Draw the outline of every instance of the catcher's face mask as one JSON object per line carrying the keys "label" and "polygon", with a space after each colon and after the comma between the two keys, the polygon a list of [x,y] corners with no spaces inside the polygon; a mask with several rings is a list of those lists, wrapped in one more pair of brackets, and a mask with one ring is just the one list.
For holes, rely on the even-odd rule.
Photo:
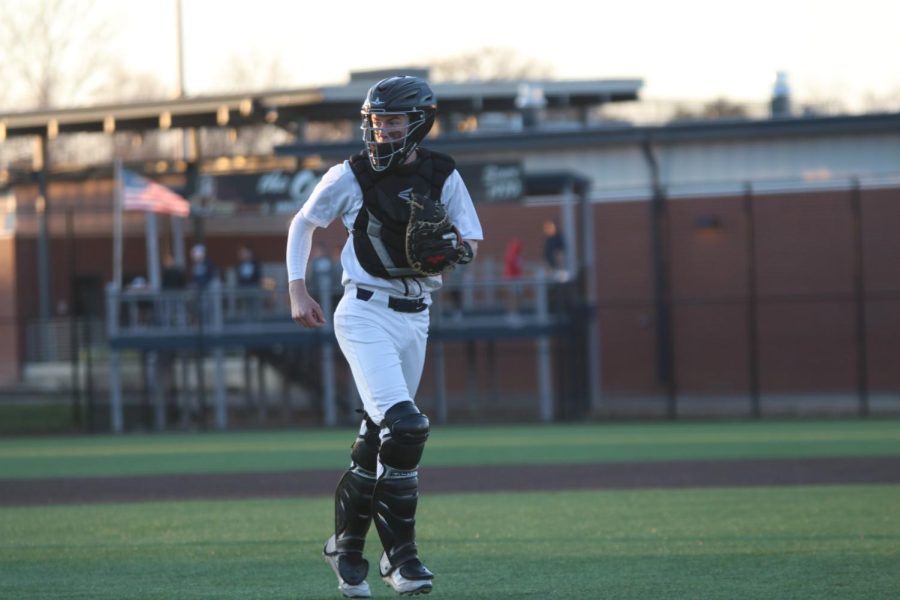
{"label": "catcher's face mask", "polygon": [[373,170],[379,172],[388,170],[404,163],[429,132],[434,122],[437,108],[436,98],[428,83],[417,77],[402,75],[381,80],[369,89],[361,108],[363,138]]}
{"label": "catcher's face mask", "polygon": [[363,132],[363,138],[373,170],[380,172],[403,163],[418,145],[419,141],[425,136],[419,132],[426,122],[425,114],[420,111],[398,112],[378,112],[371,110],[363,110],[361,128]]}

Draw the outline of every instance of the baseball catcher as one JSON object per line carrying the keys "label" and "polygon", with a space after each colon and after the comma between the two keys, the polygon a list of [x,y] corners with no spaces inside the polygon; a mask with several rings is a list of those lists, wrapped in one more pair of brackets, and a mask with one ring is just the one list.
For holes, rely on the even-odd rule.
{"label": "baseball catcher", "polygon": [[431,592],[434,575],[421,561],[416,540],[416,518],[418,502],[418,468],[430,431],[430,422],[414,401],[424,365],[432,293],[441,288],[443,271],[473,260],[482,231],[472,200],[450,156],[419,147],[435,121],[437,103],[429,84],[416,77],[401,76],[384,79],[369,90],[361,109],[364,149],[327,172],[291,223],[287,251],[292,318],[302,327],[319,327],[326,322],[320,306],[309,294],[304,280],[314,230],[339,218],[350,234],[341,252],[343,295],[333,315],[335,336],[350,367],[366,413],[351,452],[351,464],[338,483],[335,495],[335,526],[322,551],[338,580],[338,588],[345,597],[371,597],[368,582],[369,562],[364,556],[367,535],[373,523],[383,550],[377,563],[380,577],[401,596]]}

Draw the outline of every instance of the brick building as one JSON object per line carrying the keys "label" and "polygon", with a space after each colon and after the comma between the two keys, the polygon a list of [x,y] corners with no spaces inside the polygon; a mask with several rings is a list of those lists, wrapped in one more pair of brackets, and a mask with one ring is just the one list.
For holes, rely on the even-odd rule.
{"label": "brick building", "polygon": [[[897,267],[900,259],[900,133],[900,114],[693,122],[650,127],[591,121],[589,109],[609,100],[636,98],[639,81],[578,86],[546,86],[547,111],[559,110],[570,118],[467,131],[458,124],[516,110],[513,88],[492,96],[490,86],[463,85],[438,91],[445,121],[428,145],[470,166],[517,165],[526,175],[564,171],[586,179],[593,229],[592,257],[577,256],[578,243],[571,244],[571,261],[593,265],[601,356],[597,366],[604,397],[636,402],[679,394],[702,397],[826,393],[894,403],[900,389],[900,284]],[[95,174],[52,174],[45,190],[54,210],[48,222],[53,311],[74,310],[78,284],[93,289],[109,280],[112,182],[108,165]],[[36,182],[9,181],[7,197],[15,196],[15,209],[0,240],[0,331],[3,380],[15,381],[28,354],[27,324],[40,316],[38,265],[41,217],[34,207],[41,190]],[[585,228],[556,199],[534,194],[506,202],[476,197],[486,236],[481,255],[499,257],[513,235],[525,240],[525,260],[541,262],[542,222],[555,217],[575,243]],[[239,206],[205,220],[203,235],[213,260],[225,267],[235,261],[234,249],[239,241],[252,245],[261,261],[281,262],[287,224],[297,204]],[[310,141],[299,134],[257,164],[256,175],[276,166],[316,174],[360,148],[354,140]],[[332,90],[303,106],[280,106],[279,117],[307,123],[356,112],[361,85],[353,82],[344,90]],[[145,263],[140,216],[131,216],[126,228],[126,272],[139,273]],[[188,176],[172,161],[159,177],[174,187],[184,188]],[[332,225],[322,239],[329,245],[339,244],[346,233]],[[212,158],[199,172],[212,172]],[[251,105],[272,107],[258,98]],[[197,124],[184,116],[183,126]]]}

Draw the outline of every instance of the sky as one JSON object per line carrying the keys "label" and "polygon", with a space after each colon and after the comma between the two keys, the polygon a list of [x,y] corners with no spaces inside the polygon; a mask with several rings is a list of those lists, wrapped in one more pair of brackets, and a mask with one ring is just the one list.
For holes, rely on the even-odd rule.
{"label": "sky", "polygon": [[[900,18],[900,2],[893,0],[818,1],[804,0],[756,0],[752,2],[701,0],[608,2],[595,0],[555,0],[545,3],[470,1],[401,3],[410,8],[396,9],[397,3],[324,0],[303,1],[261,0],[182,0],[186,90],[191,95],[208,93],[220,86],[229,61],[239,56],[264,61],[278,59],[287,75],[283,88],[345,83],[351,70],[423,65],[430,61],[490,46],[509,48],[551,67],[557,79],[643,78],[643,99],[728,99],[765,102],[770,95],[777,70],[787,72],[795,99],[845,99],[853,105],[868,95],[900,97],[900,37],[895,30]],[[153,73],[174,87],[176,80],[176,0],[98,0],[95,9],[117,24],[116,54],[129,70]]]}

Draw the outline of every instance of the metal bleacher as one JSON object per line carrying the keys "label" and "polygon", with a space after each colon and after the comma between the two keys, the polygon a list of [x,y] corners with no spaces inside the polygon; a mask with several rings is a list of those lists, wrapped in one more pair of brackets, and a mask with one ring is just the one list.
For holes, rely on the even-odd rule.
{"label": "metal bleacher", "polygon": [[[213,380],[214,427],[224,430],[229,425],[225,389],[225,350],[237,348],[256,353],[287,377],[299,377],[313,383],[322,397],[322,420],[325,425],[337,424],[335,380],[336,343],[330,321],[319,329],[304,329],[291,321],[288,292],[283,285],[243,288],[214,281],[205,289],[165,290],[107,288],[107,332],[110,354],[110,402],[112,431],[124,429],[121,354],[135,349],[146,353],[185,352],[211,357],[215,365]],[[497,278],[451,277],[432,299],[430,336],[431,354],[439,381],[443,376],[443,343],[451,340],[535,339],[540,417],[548,421],[553,418],[550,340],[573,324],[573,313],[552,305],[551,296],[566,286],[548,278],[537,268],[531,277],[512,280]],[[326,271],[310,281],[326,315],[330,315],[343,290]],[[318,373],[310,373],[291,360],[293,350],[311,352],[321,351],[317,359]],[[440,390],[436,402],[438,420],[446,420],[446,403]],[[164,427],[163,407],[157,402],[157,425]],[[280,348],[281,363],[277,362],[270,351],[274,347]]]}

